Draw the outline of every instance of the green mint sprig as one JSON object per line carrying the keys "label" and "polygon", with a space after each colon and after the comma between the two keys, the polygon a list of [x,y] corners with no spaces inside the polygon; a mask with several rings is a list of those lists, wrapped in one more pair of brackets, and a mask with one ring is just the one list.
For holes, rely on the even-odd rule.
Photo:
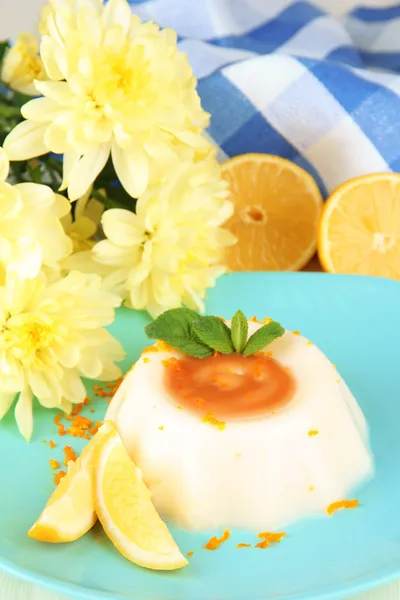
{"label": "green mint sprig", "polygon": [[236,352],[241,353],[246,357],[251,355],[260,350],[284,334],[285,330],[279,323],[272,321],[260,328],[248,339],[248,322],[242,311],[237,311],[233,317],[230,329],[221,318],[213,316],[200,316],[194,311],[186,308],[170,309],[163,313],[145,328],[146,335],[151,339],[161,340],[185,354],[195,358],[201,359],[211,356],[216,351],[226,355]]}

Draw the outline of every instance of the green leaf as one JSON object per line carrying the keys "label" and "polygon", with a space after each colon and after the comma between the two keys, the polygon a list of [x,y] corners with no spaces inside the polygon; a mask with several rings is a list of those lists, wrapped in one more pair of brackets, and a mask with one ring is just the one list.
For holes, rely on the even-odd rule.
{"label": "green leaf", "polygon": [[238,310],[234,315],[232,319],[231,326],[231,337],[233,345],[235,350],[239,353],[243,352],[246,344],[248,332],[248,323],[246,318],[242,311]]}
{"label": "green leaf", "polygon": [[280,324],[274,321],[272,321],[265,325],[256,331],[250,338],[247,343],[243,352],[243,354],[245,357],[249,356],[262,349],[276,339],[284,334],[285,330]]}
{"label": "green leaf", "polygon": [[203,358],[213,355],[212,349],[198,339],[194,333],[192,326],[193,322],[199,318],[196,312],[186,308],[170,309],[163,313],[151,323],[145,327],[145,333],[151,339],[161,340],[174,347],[189,356],[196,358]]}
{"label": "green leaf", "polygon": [[2,62],[4,57],[5,53],[10,46],[9,42],[6,40],[0,42],[0,62]]}
{"label": "green leaf", "polygon": [[233,352],[234,348],[232,343],[230,330],[220,318],[211,316],[207,316],[203,317],[198,317],[192,324],[193,331],[202,342],[211,348],[223,354],[229,354]]}

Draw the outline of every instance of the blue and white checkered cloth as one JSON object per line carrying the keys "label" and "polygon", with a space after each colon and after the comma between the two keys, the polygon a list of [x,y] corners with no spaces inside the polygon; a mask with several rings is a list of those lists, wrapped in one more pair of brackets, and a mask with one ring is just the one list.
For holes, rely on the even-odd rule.
{"label": "blue and white checkered cloth", "polygon": [[288,158],[309,171],[317,180],[323,192],[328,192],[347,179],[367,173],[392,170],[400,172],[400,4],[390,8],[356,8],[339,21],[321,9],[318,1],[290,0],[131,0],[133,10],[144,20],[153,20],[161,26],[172,28],[178,32],[180,48],[187,53],[195,74],[199,78],[198,89],[204,108],[212,114],[209,134],[220,148],[220,158],[250,152],[272,153]]}

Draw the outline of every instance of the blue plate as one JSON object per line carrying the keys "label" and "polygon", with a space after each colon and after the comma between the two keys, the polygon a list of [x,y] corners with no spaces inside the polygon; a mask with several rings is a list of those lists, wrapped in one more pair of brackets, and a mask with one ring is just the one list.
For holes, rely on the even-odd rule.
{"label": "blue plate", "polygon": [[[20,578],[70,596],[83,599],[192,600],[265,600],[278,597],[288,599],[346,597],[400,577],[400,358],[400,283],[382,279],[316,274],[312,273],[282,274],[245,273],[224,277],[210,294],[207,308],[210,313],[229,317],[240,307],[247,315],[272,316],[291,329],[298,329],[322,348],[343,375],[363,409],[371,428],[372,446],[376,461],[376,477],[356,495],[361,505],[358,510],[337,512],[333,517],[306,520],[287,528],[287,538],[274,547],[264,550],[234,548],[238,542],[254,542],[254,534],[244,531],[233,531],[231,539],[215,552],[202,551],[203,545],[215,531],[195,535],[179,530],[172,531],[183,552],[194,551],[190,566],[182,571],[173,573],[156,573],[136,567],[120,556],[98,527],[75,543],[56,546],[37,543],[25,535],[43,507],[53,487],[48,460],[53,457],[62,460],[62,448],[67,442],[80,451],[78,440],[67,437],[57,438],[53,411],[36,410],[34,440],[28,445],[19,436],[10,415],[0,424],[0,569]],[[136,359],[146,342],[143,329],[147,316],[121,308],[111,329],[124,345],[128,355],[126,367]],[[94,401],[98,420],[103,417],[107,403],[100,397]],[[54,439],[59,445],[53,451],[41,439]]]}

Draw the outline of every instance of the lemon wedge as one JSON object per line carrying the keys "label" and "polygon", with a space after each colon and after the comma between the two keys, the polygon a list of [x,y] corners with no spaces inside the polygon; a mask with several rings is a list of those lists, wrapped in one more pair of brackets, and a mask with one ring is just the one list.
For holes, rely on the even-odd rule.
{"label": "lemon wedge", "polygon": [[107,433],[113,430],[113,426],[109,422],[100,428],[98,432],[84,449],[80,457],[75,462],[69,461],[66,476],[62,479],[48,501],[43,511],[28,533],[29,537],[42,542],[58,543],[75,541],[91,529],[97,519],[94,506],[93,460],[95,455],[95,450]]}
{"label": "lemon wedge", "polygon": [[172,570],[184,567],[188,564],[171,535],[167,527],[158,514],[152,502],[150,493],[142,479],[141,472],[130,459],[115,427],[111,425],[112,431],[104,436],[96,450],[94,463],[95,483],[95,508],[99,519],[107,535],[119,552],[129,560],[139,566],[157,570]]}

